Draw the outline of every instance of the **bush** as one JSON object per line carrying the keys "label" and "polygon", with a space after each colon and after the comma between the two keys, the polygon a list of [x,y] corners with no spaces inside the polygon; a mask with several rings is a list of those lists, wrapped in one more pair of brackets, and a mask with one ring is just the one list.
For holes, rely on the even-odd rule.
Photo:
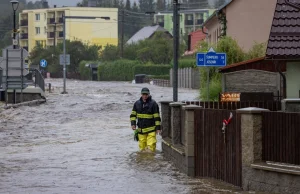
{"label": "bush", "polygon": [[172,68],[168,65],[154,65],[149,63],[145,65],[139,65],[134,67],[134,74],[138,74],[155,75],[166,75],[170,73],[170,68]]}
{"label": "bush", "polygon": [[139,65],[139,62],[135,61],[125,60],[116,60],[118,61],[111,62],[107,62],[103,64],[98,67],[98,77],[99,81],[131,81],[134,77],[134,67],[137,65]]}
{"label": "bush", "polygon": [[147,78],[152,79],[157,79],[170,80],[170,75],[169,74],[167,75],[155,75],[147,76]]}
{"label": "bush", "polygon": [[[209,84],[209,101],[218,101],[219,99],[219,95],[222,91],[221,81],[221,77],[220,74],[215,74],[212,78]],[[200,89],[200,96],[201,100],[207,100],[207,87]]]}
{"label": "bush", "polygon": [[80,77],[82,80],[90,80],[91,78],[91,72],[90,68],[86,67],[85,65],[92,62],[87,61],[81,61],[79,65],[79,69]]}

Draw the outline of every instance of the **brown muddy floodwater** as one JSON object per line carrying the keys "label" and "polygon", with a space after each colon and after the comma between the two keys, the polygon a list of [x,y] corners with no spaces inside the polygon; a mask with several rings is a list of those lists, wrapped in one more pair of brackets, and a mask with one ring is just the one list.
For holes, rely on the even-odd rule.
{"label": "brown muddy floodwater", "polygon": [[[61,95],[62,79],[45,80],[55,87],[54,93],[48,94],[47,103],[34,107],[23,107],[16,109],[2,110],[0,114],[0,193],[25,193],[36,194],[45,193],[49,194],[60,193],[80,193],[129,194],[140,193],[149,194],[168,193],[172,194],[193,193],[240,193],[240,189],[215,180],[190,178],[180,172],[168,161],[164,158],[161,152],[161,137],[158,137],[158,149],[155,155],[137,153],[138,145],[133,139],[133,134],[130,128],[129,117],[133,103],[139,97],[140,89],[144,86],[149,86],[155,101],[172,100],[172,88],[165,88],[148,85],[134,85],[130,83],[120,82],[106,82],[74,81],[68,80],[67,85],[68,95]],[[179,100],[193,100],[199,95],[197,90],[179,89]]]}

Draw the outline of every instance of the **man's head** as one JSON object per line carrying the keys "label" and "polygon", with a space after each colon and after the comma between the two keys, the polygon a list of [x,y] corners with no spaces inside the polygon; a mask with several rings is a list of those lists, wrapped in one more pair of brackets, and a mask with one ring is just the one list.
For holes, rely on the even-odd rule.
{"label": "man's head", "polygon": [[141,92],[142,98],[145,102],[148,98],[150,94],[150,90],[147,88],[142,88]]}

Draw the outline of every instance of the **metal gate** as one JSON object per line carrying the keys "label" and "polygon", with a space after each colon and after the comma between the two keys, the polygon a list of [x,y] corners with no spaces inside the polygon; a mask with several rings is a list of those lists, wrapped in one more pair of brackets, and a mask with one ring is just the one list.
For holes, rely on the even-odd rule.
{"label": "metal gate", "polygon": [[[195,175],[201,177],[209,177],[221,180],[241,187],[242,183],[241,178],[241,133],[240,114],[237,114],[236,111],[207,109],[195,110]],[[234,113],[230,124],[226,127],[225,140],[222,132],[223,120],[229,118],[230,112]]]}

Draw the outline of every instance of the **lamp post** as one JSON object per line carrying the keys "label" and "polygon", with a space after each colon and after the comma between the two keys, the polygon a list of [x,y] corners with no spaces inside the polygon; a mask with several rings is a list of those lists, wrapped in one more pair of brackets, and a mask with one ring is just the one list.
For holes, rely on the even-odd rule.
{"label": "lamp post", "polygon": [[179,46],[179,24],[178,9],[179,5],[178,0],[173,0],[173,38],[174,44],[173,42],[174,50],[174,57],[173,76],[173,101],[176,102],[178,101],[178,64]]}
{"label": "lamp post", "polygon": [[96,17],[90,16],[92,17],[86,16],[65,16],[65,14],[63,14],[63,54],[64,58],[63,69],[63,77],[64,79],[63,90],[62,94],[67,94],[66,89],[66,19],[86,19],[91,20],[99,18],[99,19],[110,20],[110,17]]}
{"label": "lamp post", "polygon": [[[16,26],[16,12],[19,6],[19,1],[17,0],[11,0],[10,3],[12,4],[13,12],[13,40],[17,39],[16,38],[16,31],[17,33]],[[16,49],[16,45],[14,44],[13,43],[13,48]]]}

